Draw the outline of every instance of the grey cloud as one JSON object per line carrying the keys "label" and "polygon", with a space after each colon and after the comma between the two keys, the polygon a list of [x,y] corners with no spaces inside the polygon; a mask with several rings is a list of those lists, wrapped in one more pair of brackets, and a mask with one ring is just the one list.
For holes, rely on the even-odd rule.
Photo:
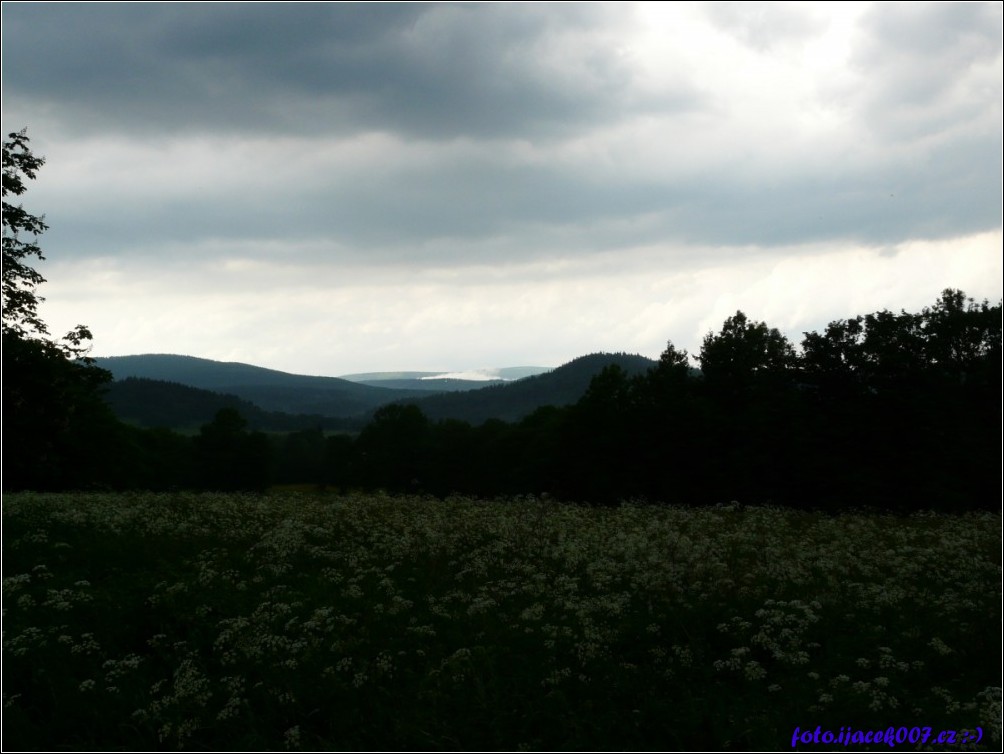
{"label": "grey cloud", "polygon": [[873,34],[872,45],[862,50],[862,57],[878,64],[889,50],[896,54],[924,58],[949,56],[970,60],[1001,49],[1001,37],[999,31],[1001,16],[1000,4],[992,2],[956,3],[875,3],[863,21]]}
{"label": "grey cloud", "polygon": [[779,44],[783,44],[793,41],[803,41],[807,35],[821,30],[826,26],[805,10],[778,3],[717,2],[705,3],[706,11],[710,20],[720,28],[731,34],[748,46],[760,51],[768,50]]}
{"label": "grey cloud", "polygon": [[238,132],[342,132],[366,128],[444,139],[465,135],[539,137],[573,132],[587,124],[622,116],[626,108],[689,108],[697,102],[687,90],[668,94],[659,101],[630,101],[630,73],[604,39],[604,34],[628,21],[626,13],[603,5],[411,4],[71,4],[4,5],[3,63],[6,106],[43,105],[63,112],[79,126],[141,132],[227,129]]}
{"label": "grey cloud", "polygon": [[[999,227],[1001,195],[998,167],[1001,161],[999,90],[986,127],[972,131],[973,117],[958,109],[994,103],[941,101],[940,93],[976,62],[999,56],[1000,40],[991,33],[999,7],[879,6],[866,21],[865,43],[856,57],[865,75],[857,103],[867,124],[882,124],[892,149],[877,151],[862,167],[821,143],[816,157],[778,171],[731,169],[640,177],[628,167],[598,172],[584,156],[574,164],[557,159],[528,164],[505,152],[517,140],[569,135],[646,111],[701,106],[683,88],[650,103],[633,99],[630,73],[617,59],[607,37],[631,21],[616,5],[240,4],[4,4],[4,123],[32,103],[72,118],[67,127],[111,131],[111,141],[190,130],[237,143],[234,132],[288,136],[281,144],[262,139],[263,165],[273,165],[281,149],[299,149],[296,175],[277,189],[267,172],[218,187],[211,176],[190,191],[155,185],[141,197],[111,186],[80,196],[52,194],[60,203],[42,203],[52,226],[45,239],[71,255],[158,255],[166,246],[199,255],[205,238],[256,248],[304,247],[372,263],[490,263],[500,248],[515,261],[663,243],[748,247],[844,240],[888,244],[919,237],[949,237]],[[374,154],[343,173],[338,165],[312,166],[309,152],[333,134],[364,128],[397,132],[412,158],[435,142],[436,154],[395,165],[395,154]],[[810,20],[773,4],[751,19],[735,8],[711,8],[718,21],[760,47],[799,37]],[[970,130],[961,137],[911,145],[912,134],[934,130],[945,121]],[[746,147],[786,157],[783,145],[749,143]]]}
{"label": "grey cloud", "polygon": [[[168,200],[134,199],[124,194],[98,196],[95,201],[64,205],[51,218],[46,242],[68,247],[73,255],[160,253],[162,245],[185,247],[204,238],[243,239],[250,244],[268,239],[291,245],[310,241],[371,262],[488,262],[474,258],[482,240],[515,235],[514,254],[525,257],[593,250],[600,238],[571,248],[546,249],[541,236],[573,226],[594,227],[664,208],[676,189],[627,180],[619,185],[594,181],[572,169],[498,164],[486,159],[417,169],[384,170],[380,176],[332,176],[326,185],[322,176],[314,175],[300,187],[284,187],[279,200],[266,182],[228,195],[212,188]],[[117,207],[114,222],[109,222],[101,210],[110,201]],[[442,255],[456,253],[463,256],[455,261]],[[437,242],[449,242],[440,251]]]}
{"label": "grey cloud", "polygon": [[432,166],[383,170],[373,177],[306,175],[302,186],[284,186],[279,197],[263,183],[229,194],[217,189],[163,201],[135,201],[126,196],[99,198],[116,204],[114,223],[88,203],[66,205],[51,217],[47,243],[57,243],[72,255],[162,253],[163,246],[190,248],[193,256],[200,254],[199,238],[245,242],[250,251],[271,240],[266,254],[282,254],[283,245],[310,247],[318,262],[333,253],[342,261],[416,264],[485,263],[573,255],[668,242],[743,248],[843,240],[881,245],[919,237],[952,237],[999,227],[1001,192],[998,176],[984,166],[1002,158],[1000,142],[950,142],[919,161],[910,156],[861,169],[841,168],[826,160],[803,170],[769,180],[736,174],[642,180],[628,174],[618,179],[591,177],[587,166],[515,165],[487,156],[439,161]]}
{"label": "grey cloud", "polygon": [[949,124],[965,120],[978,120],[993,113],[993,96],[999,101],[1000,91],[973,91],[953,97],[946,96],[976,74],[975,67],[1000,66],[1002,16],[1000,3],[876,3],[862,21],[862,40],[852,60],[863,78],[863,85],[858,95],[869,125],[875,132],[898,139],[923,137],[940,132]]}

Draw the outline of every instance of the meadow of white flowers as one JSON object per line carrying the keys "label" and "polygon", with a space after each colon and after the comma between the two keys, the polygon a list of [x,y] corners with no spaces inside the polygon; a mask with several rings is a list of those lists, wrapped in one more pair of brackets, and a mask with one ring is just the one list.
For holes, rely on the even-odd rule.
{"label": "meadow of white flowers", "polygon": [[638,505],[593,509],[528,498],[508,501],[301,495],[5,495],[3,501],[3,742],[5,748],[378,749],[788,749],[794,729],[902,726],[981,731],[981,740],[951,749],[1001,749],[1001,514],[891,516],[860,512],[833,516],[764,507],[692,509]]}

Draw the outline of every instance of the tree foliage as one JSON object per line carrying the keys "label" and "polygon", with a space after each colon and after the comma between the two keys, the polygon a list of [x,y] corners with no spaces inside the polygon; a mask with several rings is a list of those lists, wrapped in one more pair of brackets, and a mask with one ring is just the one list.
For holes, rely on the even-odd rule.
{"label": "tree foliage", "polygon": [[261,491],[268,485],[271,452],[265,434],[247,431],[247,422],[235,408],[225,408],[218,411],[212,422],[203,426],[195,440],[200,487],[221,491]]}
{"label": "tree foliage", "polygon": [[605,504],[634,499],[681,504],[712,504],[735,500],[837,510],[849,507],[962,509],[993,506],[999,498],[1001,309],[949,289],[931,306],[917,313],[883,311],[830,323],[823,333],[807,333],[799,351],[777,330],[738,312],[705,339],[700,356],[701,374],[689,368],[687,354],[669,343],[658,364],[641,376],[611,366],[597,373],[581,399],[570,407],[542,409],[512,425],[496,420],[475,428],[460,422],[430,422],[417,411],[396,407],[380,414],[355,442],[345,441],[337,486],[480,495],[547,493],[559,499]]}
{"label": "tree foliage", "polygon": [[30,257],[44,258],[36,239],[48,228],[43,217],[30,214],[20,204],[10,204],[7,197],[19,197],[27,191],[25,180],[34,180],[37,172],[44,163],[44,158],[35,156],[29,149],[26,129],[9,135],[8,140],[4,142],[2,162],[3,230],[3,334],[24,337],[30,334],[45,336],[49,333],[37,310],[40,300],[36,293],[36,288],[45,281],[41,274],[27,263]]}
{"label": "tree foliage", "polygon": [[738,311],[704,339],[699,356],[700,373],[690,368],[688,354],[669,342],[658,363],[645,373],[616,365],[599,371],[593,358],[552,376],[570,405],[544,407],[511,423],[495,418],[476,426],[455,419],[435,421],[414,405],[389,405],[379,409],[359,435],[326,437],[320,426],[277,438],[249,431],[243,415],[226,406],[192,438],[118,424],[102,398],[101,387],[111,376],[84,357],[90,334],[82,325],[55,343],[38,313],[38,287],[45,281],[30,263],[44,258],[38,240],[46,221],[14,203],[45,162],[31,153],[26,132],[10,134],[3,151],[3,489],[66,489],[98,486],[262,490],[272,481],[443,495],[458,493],[487,497],[546,493],[561,499],[606,504],[632,499],[691,504],[739,501],[831,508],[858,507],[959,509],[996,506],[1000,490],[1001,307],[975,301],[956,289],[946,289],[934,304],[917,313],[882,311],[831,322],[822,333],[806,333],[799,352],[781,332]]}
{"label": "tree foliage", "polygon": [[100,396],[100,386],[112,378],[109,372],[93,367],[85,355],[92,334],[80,324],[58,343],[49,337],[49,331],[37,310],[42,299],[36,290],[45,280],[31,265],[32,258],[44,259],[37,237],[47,229],[44,217],[30,213],[12,200],[27,193],[26,181],[34,180],[45,159],[32,153],[26,131],[11,133],[3,145],[2,165],[3,225],[3,313],[2,318],[4,442],[3,446],[4,488],[60,489],[93,485],[108,472],[108,453],[103,452],[114,435],[117,423]]}
{"label": "tree foliage", "polygon": [[[38,306],[44,299],[36,291],[46,279],[29,263],[34,256],[39,262],[45,259],[38,242],[39,236],[48,228],[44,216],[31,214],[19,203],[15,205],[11,201],[27,192],[26,181],[35,179],[38,171],[45,163],[45,158],[31,152],[27,129],[9,134],[3,145],[2,162],[3,273],[2,294],[3,299],[2,332],[4,337],[31,338],[51,342],[48,328],[39,315]],[[88,351],[84,343],[93,338],[86,326],[78,325],[56,346],[68,356],[81,357]]]}
{"label": "tree foliage", "polygon": [[796,362],[794,346],[775,328],[770,328],[764,323],[749,320],[741,310],[734,315],[727,319],[717,335],[710,333],[704,338],[699,358],[704,379],[715,389],[736,397],[742,396],[755,386],[776,383],[789,375]]}

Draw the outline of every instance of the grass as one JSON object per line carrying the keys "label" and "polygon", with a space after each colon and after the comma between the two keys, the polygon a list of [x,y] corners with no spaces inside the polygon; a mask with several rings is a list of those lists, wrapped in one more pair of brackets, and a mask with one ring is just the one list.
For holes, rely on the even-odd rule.
{"label": "grass", "polygon": [[795,727],[867,730],[906,726],[981,732],[980,742],[951,749],[999,750],[1001,738],[1001,515],[993,514],[888,516],[860,513],[831,516],[769,508],[582,507],[528,499],[510,501],[302,495],[289,491],[259,497],[232,495],[5,495],[3,503],[3,745],[5,749],[507,749],[789,749]]}

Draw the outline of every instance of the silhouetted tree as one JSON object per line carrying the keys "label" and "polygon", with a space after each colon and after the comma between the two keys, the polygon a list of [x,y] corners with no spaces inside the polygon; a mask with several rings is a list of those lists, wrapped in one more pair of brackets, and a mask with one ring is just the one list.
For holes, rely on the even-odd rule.
{"label": "silhouetted tree", "polygon": [[661,354],[657,365],[653,372],[663,378],[678,383],[684,382],[690,377],[691,371],[689,353],[685,350],[680,350],[675,347],[672,341],[668,341],[666,349]]}
{"label": "silhouetted tree", "polygon": [[619,365],[609,365],[593,378],[584,396],[572,409],[568,421],[564,427],[569,466],[566,472],[566,482],[574,499],[611,504],[633,495],[637,478],[633,473],[638,461],[636,395],[633,381]]}
{"label": "silhouetted tree", "polygon": [[734,395],[738,395],[747,391],[755,384],[778,383],[788,377],[796,361],[795,351],[790,342],[775,328],[770,328],[763,322],[750,321],[742,311],[738,312],[725,321],[719,334],[708,333],[703,342],[699,358],[704,379],[713,388]]}
{"label": "silhouetted tree", "polygon": [[417,491],[421,489],[427,461],[430,436],[430,424],[424,414],[414,405],[389,404],[377,410],[372,421],[360,434],[356,442],[357,457],[363,482],[370,486],[384,486],[393,491]]}
{"label": "silhouetted tree", "polygon": [[1001,308],[976,303],[956,291],[946,291],[935,305],[918,314],[881,312],[830,323],[823,334],[806,332],[801,358],[778,331],[739,312],[703,342],[700,375],[690,368],[688,355],[669,342],[658,363],[645,374],[633,374],[614,364],[597,373],[575,405],[539,408],[513,425],[495,418],[475,427],[453,419],[431,424],[416,406],[391,405],[381,409],[355,442],[343,436],[327,465],[341,485],[449,495],[451,491],[487,497],[549,492],[558,499],[603,504],[641,497],[678,504],[704,504],[734,500],[836,509],[869,505],[886,508],[936,507],[947,510],[992,504],[999,497]]}
{"label": "silhouetted tree", "polygon": [[45,279],[28,263],[31,257],[43,258],[37,237],[47,229],[44,218],[27,212],[21,204],[13,205],[7,199],[25,194],[27,180],[32,180],[45,161],[31,152],[26,131],[11,133],[3,145],[2,167],[3,277],[2,343],[3,351],[3,488],[60,489],[92,486],[107,483],[105,462],[112,453],[112,436],[117,422],[100,398],[100,386],[111,379],[110,373],[92,366],[84,344],[92,338],[86,327],[78,326],[58,342],[52,340],[37,310],[41,300],[36,289]]}
{"label": "silhouetted tree", "polygon": [[[48,340],[49,330],[36,310],[43,299],[37,293],[37,289],[46,279],[26,261],[33,256],[41,261],[45,258],[38,244],[38,238],[48,227],[44,221],[44,216],[31,214],[20,204],[14,205],[8,201],[8,197],[19,197],[27,191],[26,180],[34,180],[45,159],[33,154],[29,146],[30,141],[26,130],[10,133],[3,146],[2,167],[3,276],[2,291],[3,300],[2,331],[4,336]],[[92,338],[86,327],[79,325],[67,335],[59,347],[67,356],[79,356],[87,350],[81,345]]]}
{"label": "silhouetted tree", "polygon": [[429,454],[425,476],[424,488],[435,494],[444,497],[452,493],[468,493],[490,485],[493,481],[487,478],[475,479],[477,449],[474,430],[468,422],[452,419],[445,419],[431,426],[430,433]]}
{"label": "silhouetted tree", "polygon": [[999,385],[1001,372],[1001,305],[992,306],[985,300],[979,304],[959,290],[945,289],[933,307],[925,307],[921,314],[925,343],[925,357],[933,372],[940,378],[959,384],[991,381]]}
{"label": "silhouetted tree", "polygon": [[814,332],[806,333],[802,343],[802,352],[800,363],[803,378],[830,398],[845,397],[858,393],[866,387],[866,376],[864,372],[864,355],[862,351],[862,340],[864,332],[863,317],[859,316],[849,320],[840,320],[829,323],[823,334]]}
{"label": "silhouetted tree", "polygon": [[[3,335],[24,338],[30,335],[48,335],[48,330],[37,311],[40,300],[35,290],[46,280],[24,260],[34,255],[40,260],[44,259],[36,238],[48,228],[43,217],[30,214],[20,204],[16,205],[8,203],[8,196],[20,196],[26,192],[25,180],[34,180],[45,159],[31,153],[26,129],[18,133],[10,133],[3,146],[3,176],[2,180],[3,210]],[[31,234],[31,240],[23,239],[22,234]]]}
{"label": "silhouetted tree", "polygon": [[[511,483],[505,491],[509,494],[535,494],[548,493],[561,497],[573,497],[570,472],[570,458],[575,455],[575,448],[568,445],[564,440],[572,409],[568,407],[545,406],[537,409],[521,421],[511,434],[514,447],[511,455],[517,459],[511,468],[502,471]],[[516,448],[521,452],[514,453]]]}
{"label": "silhouetted tree", "polygon": [[260,491],[266,488],[270,480],[271,453],[268,441],[264,434],[247,432],[245,419],[234,409],[226,408],[219,411],[212,422],[202,427],[196,441],[196,447],[200,486],[206,489],[225,491]]}
{"label": "silhouetted tree", "polygon": [[633,433],[636,437],[643,494],[650,499],[673,503],[697,503],[704,495],[713,500],[718,498],[710,489],[709,480],[715,474],[705,471],[716,450],[710,447],[712,416],[709,412],[711,404],[700,391],[687,351],[678,349],[669,341],[657,364],[649,373],[638,380],[635,387],[638,417]]}
{"label": "silhouetted tree", "polygon": [[792,438],[798,434],[788,402],[796,372],[796,356],[793,346],[778,330],[763,323],[749,320],[743,312],[738,312],[725,321],[719,334],[708,334],[704,339],[699,357],[703,379],[702,394],[709,405],[704,417],[705,441],[714,454],[717,472],[708,477],[708,491],[721,500],[738,499],[744,501],[778,501],[785,478],[785,453]]}
{"label": "silhouetted tree", "polygon": [[995,480],[987,471],[1000,465],[1001,309],[977,303],[958,290],[946,289],[933,307],[925,307],[919,314],[884,311],[830,323],[823,334],[806,332],[801,362],[803,383],[812,408],[805,415],[811,427],[801,448],[806,477],[829,482],[816,497],[829,497],[837,502],[863,498],[885,507],[908,507],[915,501],[943,508],[967,507],[999,495],[999,474]]}
{"label": "silhouetted tree", "polygon": [[67,358],[60,348],[48,341],[5,334],[3,340],[3,483],[5,489],[57,490],[103,486],[109,484],[108,467],[113,457],[113,442],[117,421],[100,396],[100,387],[110,378],[106,371],[87,366]]}
{"label": "silhouetted tree", "polygon": [[289,432],[277,444],[276,451],[277,455],[275,474],[275,481],[281,483],[312,484],[322,486],[326,483],[327,444],[323,432],[320,428]]}
{"label": "silhouetted tree", "polygon": [[324,482],[326,486],[331,486],[346,491],[354,487],[360,483],[355,461],[354,444],[353,438],[346,434],[337,434],[329,436],[326,440],[325,455],[325,473]]}
{"label": "silhouetted tree", "polygon": [[109,476],[112,488],[134,490],[139,489],[161,491],[197,488],[201,481],[197,473],[194,438],[180,434],[164,428],[141,428],[119,423],[118,428],[118,440],[115,453],[111,457],[112,470]]}

